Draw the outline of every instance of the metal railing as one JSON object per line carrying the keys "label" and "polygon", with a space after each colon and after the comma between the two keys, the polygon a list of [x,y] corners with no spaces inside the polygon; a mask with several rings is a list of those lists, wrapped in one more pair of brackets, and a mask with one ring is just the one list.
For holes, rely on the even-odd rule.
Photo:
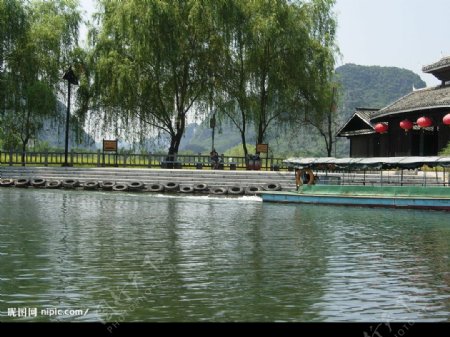
{"label": "metal railing", "polygon": [[[70,166],[103,167],[133,167],[162,168],[212,168],[212,163],[209,155],[174,155],[154,154],[150,153],[146,154],[137,154],[104,152],[100,151],[87,153],[70,151],[68,158],[68,162]],[[27,166],[25,165],[38,166],[60,166],[64,164],[64,152],[47,152],[49,151],[37,152],[0,151],[0,164],[12,166],[15,165]],[[240,157],[220,156],[219,169],[283,170],[293,170],[293,168],[284,163],[282,158],[262,158],[257,161],[246,161],[244,157]]]}

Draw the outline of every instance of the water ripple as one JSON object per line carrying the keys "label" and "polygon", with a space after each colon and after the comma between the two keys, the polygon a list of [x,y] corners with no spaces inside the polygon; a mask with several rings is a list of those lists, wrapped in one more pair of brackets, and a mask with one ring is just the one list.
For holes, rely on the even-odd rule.
{"label": "water ripple", "polygon": [[[450,318],[450,274],[448,261],[450,254],[450,230],[445,213],[377,210],[368,209],[266,204],[256,197],[230,198],[198,196],[178,196],[93,192],[1,189],[0,204],[9,206],[0,208],[0,243],[2,306],[8,308],[34,308],[89,309],[87,315],[39,315],[28,320],[53,321],[269,321],[365,321],[382,320],[444,321]],[[0,321],[17,321],[2,311]]]}

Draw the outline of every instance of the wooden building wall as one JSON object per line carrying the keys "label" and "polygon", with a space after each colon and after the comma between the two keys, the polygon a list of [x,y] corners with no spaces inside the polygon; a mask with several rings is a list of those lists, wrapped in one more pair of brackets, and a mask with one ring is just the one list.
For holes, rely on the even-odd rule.
{"label": "wooden building wall", "polygon": [[382,134],[373,134],[361,135],[349,137],[350,141],[350,157],[377,157],[384,156],[388,157],[403,156],[433,156],[438,155],[441,150],[446,147],[450,140],[450,126],[442,124],[442,117],[446,114],[442,112],[425,112],[408,117],[412,122],[422,115],[430,116],[435,121],[436,125],[425,129],[417,129],[406,132],[398,126],[405,116],[395,117],[389,119],[389,132]]}

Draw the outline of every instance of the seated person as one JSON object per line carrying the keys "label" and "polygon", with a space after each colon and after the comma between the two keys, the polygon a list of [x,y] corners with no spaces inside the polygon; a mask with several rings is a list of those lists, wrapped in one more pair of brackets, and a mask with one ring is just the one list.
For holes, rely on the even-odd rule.
{"label": "seated person", "polygon": [[308,184],[310,179],[310,175],[309,173],[305,171],[304,173],[303,171],[303,174],[301,178],[302,178],[302,183],[304,184]]}
{"label": "seated person", "polygon": [[307,185],[315,184],[318,178],[316,175],[315,176],[311,170],[307,170],[303,172],[302,179],[303,184],[309,184]]}
{"label": "seated person", "polygon": [[214,169],[218,169],[219,167],[219,154],[217,153],[215,149],[213,149],[210,153],[210,159],[212,163],[212,168]]}

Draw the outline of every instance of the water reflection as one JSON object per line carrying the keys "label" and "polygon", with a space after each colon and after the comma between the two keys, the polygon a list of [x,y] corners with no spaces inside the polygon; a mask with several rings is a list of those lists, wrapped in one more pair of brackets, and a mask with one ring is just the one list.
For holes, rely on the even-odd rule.
{"label": "water reflection", "polygon": [[354,208],[264,204],[254,198],[232,199],[200,197],[173,197],[138,194],[68,191],[1,189],[0,255],[1,321],[13,321],[19,319],[7,316],[7,309],[17,307],[89,309],[86,316],[39,316],[24,320],[125,321],[289,321],[448,320],[449,311],[449,247],[450,229],[445,221],[447,213],[431,212],[391,211]]}
{"label": "water reflection", "polygon": [[[315,306],[321,311],[322,320],[361,320],[365,321],[374,320],[392,321],[419,320],[447,320],[449,308],[448,282],[439,282],[439,287],[435,281],[436,276],[448,274],[448,242],[429,241],[425,238],[437,232],[448,237],[449,230],[441,224],[445,216],[441,213],[403,211],[387,212],[383,210],[370,210],[346,208],[340,212],[340,216],[334,227],[335,238],[328,243],[335,250],[328,257],[328,268],[322,282],[327,285],[325,293]],[[447,270],[441,268],[445,263]]]}

